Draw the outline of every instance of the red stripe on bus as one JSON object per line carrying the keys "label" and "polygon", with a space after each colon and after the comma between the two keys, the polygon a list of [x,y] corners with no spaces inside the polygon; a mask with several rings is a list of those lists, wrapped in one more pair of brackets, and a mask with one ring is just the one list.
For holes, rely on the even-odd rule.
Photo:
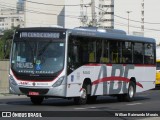
{"label": "red stripe on bus", "polygon": [[[130,82],[130,79],[123,77],[111,76],[113,77],[107,77],[96,80],[92,82],[92,85],[95,85],[101,83],[99,82],[113,81],[119,81]],[[136,82],[136,85],[142,88],[143,88],[142,84],[138,82]]]}
{"label": "red stripe on bus", "polygon": [[[124,66],[129,65],[133,65],[137,67],[142,67],[140,66],[145,67],[156,67],[156,65],[154,64],[120,64]],[[90,63],[92,64],[87,64],[83,66],[101,66],[103,64]],[[106,66],[113,66],[113,64],[106,64]],[[119,63],[118,65],[120,65]]]}
{"label": "red stripe on bus", "polygon": [[138,82],[136,82],[136,85],[142,88],[143,88],[142,84]]}

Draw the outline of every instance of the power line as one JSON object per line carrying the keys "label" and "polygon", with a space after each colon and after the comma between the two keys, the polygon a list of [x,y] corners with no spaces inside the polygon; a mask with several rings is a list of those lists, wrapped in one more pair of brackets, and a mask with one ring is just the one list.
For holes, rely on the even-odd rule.
{"label": "power line", "polygon": [[[60,14],[56,14],[43,12],[33,10],[25,9],[23,10],[26,12],[37,14],[41,14],[50,15],[63,16],[71,18],[75,18],[79,19],[79,16],[68,15]],[[3,5],[5,4],[0,4],[0,6],[8,8],[10,8],[14,6]],[[16,10],[16,7],[12,8],[12,9]]]}
{"label": "power line", "polygon": [[[155,31],[160,31],[160,29],[147,28],[143,28],[146,30]],[[116,23],[120,23],[119,22],[115,22],[116,24],[121,26],[126,26],[127,28],[127,24],[122,23],[118,24]],[[131,25],[129,26],[133,28],[138,28],[138,29],[142,27],[140,27]]]}
{"label": "power line", "polygon": [[[129,20],[126,18],[122,17],[118,15],[113,14],[115,15],[114,16],[122,19]],[[130,19],[130,21],[141,23],[143,22],[135,20]],[[144,22],[142,23],[153,24],[160,24],[160,23],[156,23],[148,22]]]}
{"label": "power line", "polygon": [[[46,14],[46,15],[59,15],[59,16],[66,16],[66,17],[77,18],[80,19],[80,17],[79,16],[75,16],[75,15],[59,15],[59,14],[48,13],[48,12],[40,12],[39,10],[41,10],[41,9],[37,9],[37,8],[29,7],[34,9],[37,9],[37,10],[26,9],[26,10],[24,10],[25,12],[30,12],[30,13],[36,12],[37,14]],[[16,8],[15,5],[11,4],[8,5],[8,3],[5,3],[5,2],[1,2],[2,4],[1,4],[3,8],[5,6],[11,9],[12,8],[16,10]],[[56,10],[47,10],[47,11],[51,11],[52,12]],[[83,5],[87,5],[87,4],[83,4]],[[75,11],[74,13],[76,13]],[[91,17],[90,15],[89,17]],[[73,14],[73,11],[72,11]],[[6,5],[7,4],[7,5]],[[9,5],[10,5],[10,6]],[[38,10],[38,11],[37,10]],[[66,11],[66,10],[65,11]],[[58,11],[57,11],[58,12]],[[69,12],[69,11],[68,12]],[[70,11],[71,12],[71,11]],[[38,13],[37,12],[38,12]],[[77,13],[78,14],[78,13]]]}
{"label": "power line", "polygon": [[[41,14],[50,15],[63,16],[70,18],[74,18],[79,19],[81,18],[78,16],[64,15],[60,14],[62,15],[56,14],[43,12],[32,10],[26,9],[23,11],[36,14]],[[0,6],[4,8],[8,8],[16,10],[16,7],[6,5],[2,4],[0,4]],[[147,28],[145,28],[145,30],[158,31],[160,31],[159,29]],[[119,17],[123,19],[127,20],[129,20],[120,16],[114,15],[117,17]],[[130,27],[137,28],[141,28],[136,26],[131,25]],[[104,10],[100,9],[100,8],[95,6],[96,8],[105,12]],[[124,25],[122,26],[126,26],[128,25]],[[139,23],[141,23],[140,21]],[[155,24],[157,24],[156,22]]]}
{"label": "power line", "polygon": [[[57,10],[52,10],[51,9],[49,10],[49,9],[42,9],[42,8],[29,7],[29,8],[32,8],[30,10],[32,9],[32,10],[34,9],[34,10],[38,10],[41,11],[44,10],[44,11],[52,12]],[[1,2],[2,4],[4,4],[4,5],[11,5],[11,7],[13,7],[16,9],[15,5],[12,4],[6,3],[5,2]],[[75,11],[67,11],[71,13],[75,13],[78,14],[79,12],[75,12]],[[65,11],[66,11],[66,10]],[[57,11],[58,12],[58,11]]]}
{"label": "power line", "polygon": [[24,1],[36,4],[46,5],[51,6],[80,6],[80,4],[74,5],[62,5],[52,4],[48,4],[39,2],[35,2],[27,0],[22,0]]}
{"label": "power line", "polygon": [[[156,31],[160,31],[159,29],[147,28],[143,28],[146,30]],[[123,19],[127,20],[129,20],[120,16],[115,15],[113,16],[119,17]],[[130,27],[136,28],[140,28],[142,27],[132,26],[132,25]],[[106,12],[102,9],[100,9],[100,8],[95,6],[96,8],[100,10]],[[135,21],[134,19],[134,22],[137,22],[142,23],[139,21]],[[160,24],[160,23],[151,23],[154,24]],[[146,23],[150,24],[148,23],[152,24],[149,22],[144,22]],[[132,21],[133,21],[133,20],[132,19]]]}
{"label": "power line", "polygon": [[[99,19],[97,22],[101,20],[104,16],[106,14],[103,14]],[[109,7],[104,11],[107,12],[109,8]]]}
{"label": "power line", "polygon": [[[129,20],[126,18],[122,17],[118,15],[113,14],[114,16],[122,19]],[[144,22],[142,23],[151,24],[160,24],[160,23],[156,23],[148,22]],[[141,23],[143,22],[135,20],[130,19],[130,21]],[[106,12],[104,10],[100,8],[95,6],[96,8],[100,10]]]}

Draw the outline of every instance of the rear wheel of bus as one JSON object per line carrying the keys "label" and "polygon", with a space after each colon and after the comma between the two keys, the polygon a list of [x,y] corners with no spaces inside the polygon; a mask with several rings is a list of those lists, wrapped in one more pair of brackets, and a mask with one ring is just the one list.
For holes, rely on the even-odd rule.
{"label": "rear wheel of bus", "polygon": [[117,95],[117,97],[118,101],[122,102],[125,101],[129,101],[127,102],[133,101],[136,90],[136,86],[134,82],[132,80],[129,84],[128,91],[126,94],[121,94]]}
{"label": "rear wheel of bus", "polygon": [[126,94],[125,95],[125,101],[129,101],[127,102],[133,101],[135,95],[136,89],[136,87],[135,82],[131,81],[130,81],[128,89],[128,93]]}
{"label": "rear wheel of bus", "polygon": [[38,97],[30,97],[32,103],[36,105],[40,105],[43,101],[44,99],[45,98],[40,96]]}

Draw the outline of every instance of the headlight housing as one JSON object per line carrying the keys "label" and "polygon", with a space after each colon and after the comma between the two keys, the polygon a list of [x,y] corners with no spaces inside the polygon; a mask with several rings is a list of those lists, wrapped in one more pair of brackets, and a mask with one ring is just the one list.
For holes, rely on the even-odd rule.
{"label": "headlight housing", "polygon": [[9,79],[10,83],[16,86],[17,85],[18,85],[12,75],[9,75]]}
{"label": "headlight housing", "polygon": [[65,78],[64,76],[61,77],[51,86],[56,87],[60,86]]}

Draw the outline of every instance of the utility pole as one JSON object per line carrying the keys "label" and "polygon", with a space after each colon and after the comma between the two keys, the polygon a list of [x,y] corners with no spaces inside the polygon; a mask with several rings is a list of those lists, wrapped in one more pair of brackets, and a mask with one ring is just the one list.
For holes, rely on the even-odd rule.
{"label": "utility pole", "polygon": [[127,11],[128,15],[128,35],[129,33],[129,14],[133,11]]}
{"label": "utility pole", "polygon": [[95,0],[91,0],[91,7],[92,19],[92,26],[96,26],[96,22],[95,9]]}

